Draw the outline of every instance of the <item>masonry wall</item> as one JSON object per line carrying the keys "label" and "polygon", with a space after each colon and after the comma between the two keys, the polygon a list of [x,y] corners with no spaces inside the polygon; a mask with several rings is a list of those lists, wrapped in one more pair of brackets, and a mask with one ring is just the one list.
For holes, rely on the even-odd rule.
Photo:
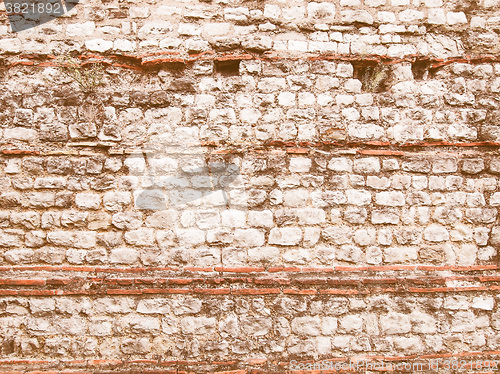
{"label": "masonry wall", "polygon": [[[329,2],[169,1],[147,2],[86,0],[80,2],[64,15],[44,24],[34,17],[0,13],[0,372],[47,372],[195,372],[268,373],[285,372],[324,360],[342,364],[354,359],[387,364],[426,362],[435,359],[490,363],[500,358],[500,276],[498,268],[500,185],[499,126],[500,59],[498,55],[499,1],[342,0]],[[458,372],[442,365],[441,372]]]}

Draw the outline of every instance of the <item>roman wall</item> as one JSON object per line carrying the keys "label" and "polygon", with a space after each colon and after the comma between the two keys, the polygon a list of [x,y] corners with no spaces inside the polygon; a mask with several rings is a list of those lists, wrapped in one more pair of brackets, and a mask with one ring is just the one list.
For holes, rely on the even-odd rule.
{"label": "roman wall", "polygon": [[[500,360],[500,275],[498,266],[500,186],[500,2],[496,0],[332,0],[327,2],[214,0],[88,0],[64,4],[68,12],[45,23],[47,14],[12,14],[13,0],[0,6],[0,373],[282,373],[327,361],[332,365],[356,361],[398,365],[441,359],[439,372],[459,372],[459,367],[444,367],[445,359],[484,365]],[[357,367],[354,372],[381,372]],[[395,372],[416,372],[402,367]]]}

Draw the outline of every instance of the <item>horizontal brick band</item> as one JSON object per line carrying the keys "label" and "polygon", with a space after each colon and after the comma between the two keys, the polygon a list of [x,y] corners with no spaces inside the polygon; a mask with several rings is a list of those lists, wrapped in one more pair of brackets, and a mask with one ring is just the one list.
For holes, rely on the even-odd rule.
{"label": "horizontal brick band", "polygon": [[[408,292],[413,293],[439,293],[481,291],[486,292],[500,290],[500,275],[472,275],[431,277],[427,276],[412,276],[385,278],[368,277],[333,278],[322,273],[307,273],[306,277],[291,272],[289,278],[258,277],[250,277],[246,275],[229,277],[167,278],[158,277],[154,278],[78,278],[14,279],[16,278],[0,279],[0,295],[7,296],[17,295],[26,296],[106,295],[176,294],[245,295],[287,294],[306,295],[324,294],[328,295],[337,294],[361,294],[396,293]],[[453,283],[460,284],[468,283],[470,286],[448,286]],[[33,287],[31,289],[11,287]],[[81,288],[82,283],[86,285],[85,289]],[[333,286],[341,288],[329,288]]]}
{"label": "horizontal brick band", "polygon": [[[322,152],[330,150],[335,153],[344,149],[355,148],[358,155],[375,156],[415,157],[415,149],[431,150],[436,155],[455,155],[463,150],[474,148],[478,156],[485,154],[478,149],[489,148],[496,150],[500,146],[500,142],[487,141],[469,142],[415,142],[403,144],[393,144],[386,142],[376,142],[372,141],[360,142],[342,142],[338,141],[308,142],[270,141],[263,145],[259,145],[258,151],[252,149],[235,147],[225,149],[217,142],[189,144],[194,147],[206,147],[212,155],[246,154],[259,153],[263,151],[272,151],[278,149],[283,149],[289,154],[295,154],[302,155],[313,154],[319,148]],[[48,157],[56,155],[88,156],[88,151],[76,151],[72,149],[55,151],[47,151],[31,149],[8,149],[0,149],[0,153],[9,156],[35,156]],[[86,142],[71,145],[80,148],[95,148],[96,155],[109,153],[113,155],[141,153],[147,151],[143,149],[109,148],[115,144],[99,142]],[[358,149],[362,147],[375,147],[371,149]],[[474,155],[468,153],[469,158]],[[408,148],[413,148],[409,152]]]}
{"label": "horizontal brick band", "polygon": [[339,272],[344,273],[405,271],[410,272],[420,271],[429,272],[449,271],[456,272],[471,272],[493,270],[500,270],[499,266],[495,264],[489,264],[487,265],[453,266],[449,265],[436,266],[432,265],[399,265],[377,266],[344,266],[322,267],[271,267],[267,268],[261,267],[227,267],[169,267],[110,267],[88,266],[57,266],[43,265],[21,266],[0,266],[0,272],[22,272],[26,271],[43,272],[111,273],[133,273],[156,272],[169,272],[180,273],[184,272],[197,273],[212,273],[216,272],[227,273],[262,273],[266,272],[273,273],[334,273]]}
{"label": "horizontal brick band", "polygon": [[[157,52],[138,55],[122,54],[102,54],[93,53],[83,54],[79,56],[83,66],[94,63],[100,63],[116,67],[136,69],[149,68],[156,65],[169,64],[190,64],[197,61],[232,61],[253,60],[274,61],[287,60],[334,61],[343,62],[370,61],[376,63],[390,64],[423,61],[432,69],[434,69],[455,63],[476,64],[500,62],[500,55],[472,55],[443,58],[437,58],[430,56],[423,56],[414,54],[401,57],[395,57],[373,54],[365,56],[354,54],[328,54],[302,53],[299,58],[295,53],[279,52],[268,52],[263,54],[255,53],[239,53],[235,54],[212,51],[189,55],[180,51],[167,51],[165,52]],[[0,69],[6,69],[17,66],[37,66],[41,67],[60,66],[61,62],[56,62],[57,56],[18,53],[13,55],[18,59],[2,66]]]}
{"label": "horizontal brick band", "polygon": [[100,291],[86,290],[26,290],[0,289],[0,296],[63,296],[86,295],[90,296],[95,295],[135,295],[162,294],[227,295],[267,295],[271,294],[306,295],[314,295],[318,294],[331,295],[360,295],[390,293],[439,293],[462,292],[491,292],[500,290],[500,286],[478,286],[476,287],[450,287],[410,288],[406,289],[390,288],[375,288],[371,290],[343,289],[311,289],[303,290],[267,288],[244,288],[234,289],[222,288],[207,289],[164,288],[124,289],[109,289]]}
{"label": "horizontal brick band", "polygon": [[[203,361],[178,360],[174,361],[152,360],[111,360],[99,359],[77,360],[44,360],[14,359],[0,360],[0,370],[2,366],[14,366],[22,365],[26,367],[22,370],[0,371],[1,374],[80,374],[95,373],[94,369],[106,371],[112,369],[114,373],[170,374],[193,373],[188,368],[197,368],[194,373],[201,373],[200,367],[211,367],[214,374],[260,374],[283,373],[299,374],[353,372],[352,370],[328,370],[314,371],[290,370],[290,362],[279,362],[258,358],[249,358],[242,361],[235,360],[227,361],[215,361],[211,362]],[[470,368],[476,362],[488,363],[493,367],[500,357],[500,350],[480,352],[476,351],[470,352],[410,355],[402,356],[362,355],[347,357],[339,357],[323,358],[321,362],[342,363],[374,362],[389,364],[420,362],[422,363],[426,360],[458,360],[465,361],[463,368]],[[33,368],[56,367],[63,365],[74,369],[62,371],[45,369],[33,371]],[[292,365],[297,366],[301,364],[318,364],[318,361],[306,360],[295,360]],[[242,366],[248,367],[244,369],[234,369]],[[403,373],[412,371],[403,369]],[[484,370],[480,373],[490,373]],[[167,369],[172,366],[176,369]],[[86,367],[91,371],[85,371]]]}

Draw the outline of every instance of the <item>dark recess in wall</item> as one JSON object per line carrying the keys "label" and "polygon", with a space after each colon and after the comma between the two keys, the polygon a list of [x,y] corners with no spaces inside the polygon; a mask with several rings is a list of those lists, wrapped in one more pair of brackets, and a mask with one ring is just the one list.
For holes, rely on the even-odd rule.
{"label": "dark recess in wall", "polygon": [[230,60],[228,61],[215,61],[215,69],[217,73],[228,76],[235,75],[239,75],[239,70],[240,60]]}
{"label": "dark recess in wall", "polygon": [[384,92],[388,90],[390,86],[390,68],[386,65],[376,61],[368,60],[361,60],[357,61],[353,61],[352,63],[354,70],[354,78],[360,80],[362,83],[362,90],[366,92]]}
{"label": "dark recess in wall", "polygon": [[416,60],[412,65],[411,69],[415,80],[426,80],[429,74],[429,68],[430,64],[428,60]]}

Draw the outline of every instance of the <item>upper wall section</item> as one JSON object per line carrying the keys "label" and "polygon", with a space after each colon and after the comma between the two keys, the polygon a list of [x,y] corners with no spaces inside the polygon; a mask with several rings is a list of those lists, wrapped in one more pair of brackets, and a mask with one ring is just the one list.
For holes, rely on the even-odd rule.
{"label": "upper wall section", "polygon": [[[500,0],[336,0],[325,2],[312,2],[296,0],[284,1],[198,0],[126,1],[83,0],[68,13],[50,22],[16,33],[10,28],[4,4],[0,4],[0,53],[37,53],[58,54],[69,51],[130,54],[137,54],[172,50],[189,54],[211,51],[243,50],[258,52],[269,52],[376,55],[399,57],[416,54],[440,58],[479,53],[496,53],[500,45],[497,32],[500,25]],[[35,26],[37,21],[27,20],[29,24]]]}
{"label": "upper wall section", "polygon": [[[258,147],[279,145],[309,147],[319,147],[355,143],[379,146],[406,146],[427,143],[465,144],[496,143],[500,140],[499,121],[500,63],[476,64],[452,63],[433,73],[431,68],[424,72],[425,78],[416,79],[418,64],[406,62],[392,65],[387,72],[372,70],[373,75],[360,73],[355,62],[292,60],[267,61],[263,60],[222,61],[231,64],[219,66],[219,61],[201,60],[175,68],[168,63],[143,71],[109,66],[102,71],[79,67],[71,74],[52,60],[50,67],[16,66],[6,70],[0,80],[0,141],[22,148],[57,151],[63,146],[75,147],[83,142],[93,142],[97,145],[124,148],[147,148],[162,144],[205,145],[228,147]],[[384,74],[387,87],[374,87]],[[93,71],[102,84],[91,86]],[[78,74],[88,75],[86,80],[78,79]]]}

